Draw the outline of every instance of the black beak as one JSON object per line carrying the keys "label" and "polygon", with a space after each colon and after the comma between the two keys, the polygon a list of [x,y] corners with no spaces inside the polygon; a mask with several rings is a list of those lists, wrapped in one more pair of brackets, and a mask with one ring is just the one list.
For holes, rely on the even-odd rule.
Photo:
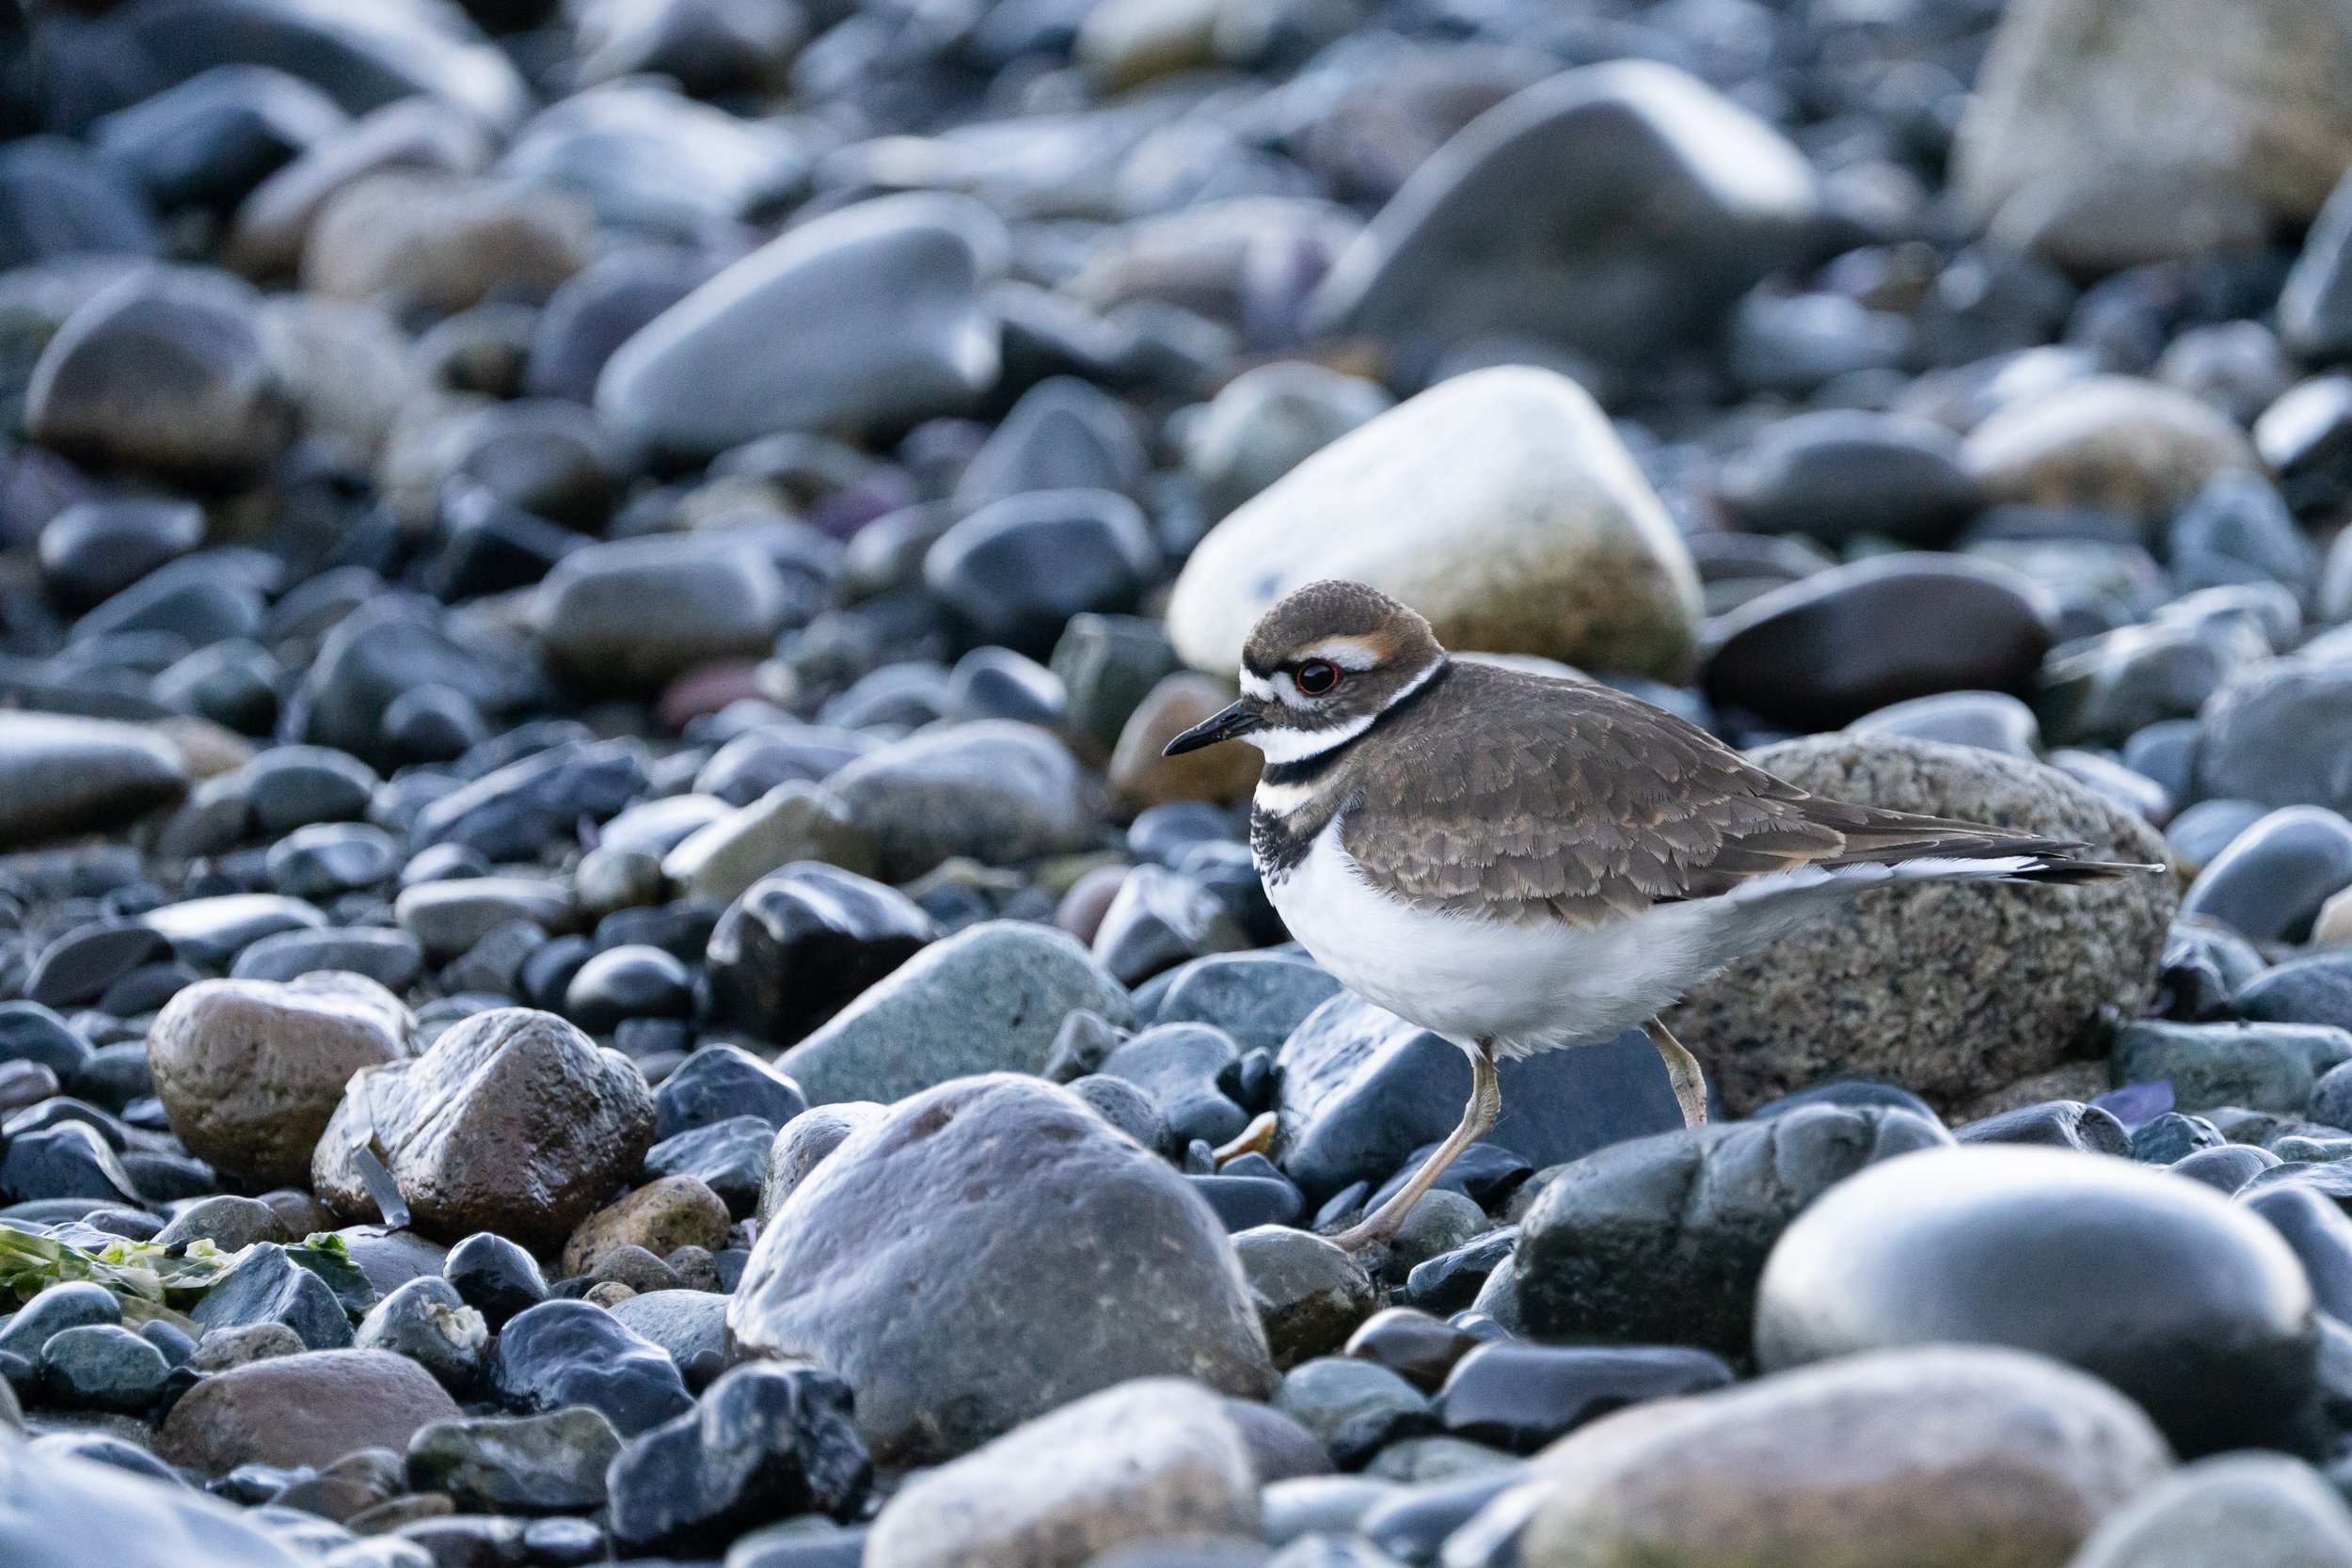
{"label": "black beak", "polygon": [[1247,735],[1261,727],[1261,721],[1245,701],[1237,701],[1169,740],[1164,749],[1163,755],[1171,757]]}

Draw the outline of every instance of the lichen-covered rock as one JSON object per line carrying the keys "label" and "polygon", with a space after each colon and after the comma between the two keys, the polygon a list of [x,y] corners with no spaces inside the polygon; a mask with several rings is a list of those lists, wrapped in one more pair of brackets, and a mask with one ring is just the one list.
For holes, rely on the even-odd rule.
{"label": "lichen-covered rock", "polygon": [[649,1183],[584,1219],[564,1244],[561,1272],[567,1276],[591,1274],[608,1255],[625,1246],[641,1246],[659,1259],[691,1244],[713,1251],[724,1246],[729,1224],[727,1206],[703,1182],[691,1176],[669,1176]]}

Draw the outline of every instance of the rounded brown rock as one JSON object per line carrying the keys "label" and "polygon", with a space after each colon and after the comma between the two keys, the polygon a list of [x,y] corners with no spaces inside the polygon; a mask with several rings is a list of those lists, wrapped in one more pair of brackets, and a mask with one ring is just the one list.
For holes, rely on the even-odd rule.
{"label": "rounded brown rock", "polygon": [[380,1218],[357,1161],[357,1150],[372,1142],[411,1209],[414,1226],[424,1234],[452,1242],[479,1230],[493,1230],[536,1251],[551,1251],[640,1167],[657,1125],[653,1096],[634,1064],[550,1013],[505,1007],[471,1016],[446,1031],[424,1053],[360,1073],[330,1121],[312,1160],[312,1185],[321,1198],[342,1215]]}
{"label": "rounded brown rock", "polygon": [[456,1419],[461,1413],[447,1392],[418,1363],[385,1351],[331,1350],[276,1356],[237,1366],[204,1379],[176,1403],[163,1427],[158,1448],[167,1461],[207,1475],[219,1475],[245,1464],[323,1468],[353,1451],[373,1448],[405,1451],[413,1433],[433,1421]]}
{"label": "rounded brown rock", "polygon": [[714,1252],[725,1246],[730,1219],[726,1205],[700,1179],[683,1175],[665,1177],[639,1188],[583,1220],[574,1230],[563,1248],[561,1270],[565,1277],[592,1274],[610,1256],[625,1247],[638,1247],[659,1259],[689,1244]]}
{"label": "rounded brown rock", "polygon": [[415,1021],[405,1004],[380,985],[357,974],[326,971],[283,983],[248,979],[208,979],[181,990],[167,1006],[149,1031],[149,1067],[173,1132],[195,1156],[254,1183],[278,1184],[301,1181],[309,1175],[313,1150],[355,1071],[407,1057],[415,1037]]}

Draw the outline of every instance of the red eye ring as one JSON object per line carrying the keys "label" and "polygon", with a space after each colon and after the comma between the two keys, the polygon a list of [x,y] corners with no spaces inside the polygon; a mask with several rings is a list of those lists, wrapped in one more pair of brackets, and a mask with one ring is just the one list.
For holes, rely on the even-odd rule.
{"label": "red eye ring", "polygon": [[1329,660],[1312,659],[1300,664],[1294,674],[1295,684],[1299,691],[1311,697],[1327,694],[1338,686],[1343,673],[1339,666]]}

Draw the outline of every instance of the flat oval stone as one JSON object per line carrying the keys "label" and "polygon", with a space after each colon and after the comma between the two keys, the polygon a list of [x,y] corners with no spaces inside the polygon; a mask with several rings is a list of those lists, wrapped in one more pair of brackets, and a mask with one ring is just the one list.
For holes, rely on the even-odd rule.
{"label": "flat oval stone", "polygon": [[1973,1346],[1936,1346],[1845,1357],[1695,1398],[1620,1413],[1584,1427],[1533,1463],[1537,1497],[1518,1545],[1529,1565],[1654,1562],[2063,1563],[2100,1520],[2164,1477],[2171,1460],[2163,1438],[2131,1402],[2094,1378],[2034,1355]]}
{"label": "flat oval stone", "polygon": [[[862,202],[796,228],[726,269],[656,318],[612,354],[597,378],[598,415],[626,438],[683,455],[707,456],[771,433],[911,419],[955,409],[994,380],[998,368],[995,321],[980,308],[980,286],[1003,267],[1007,243],[1002,225],[985,207],[961,197],[919,193]],[[789,363],[746,350],[750,344],[787,339],[803,343]]]}
{"label": "flat oval stone", "polygon": [[1530,1452],[1583,1424],[1614,1410],[1658,1399],[1679,1398],[1729,1386],[1735,1378],[1730,1365],[1707,1352],[1675,1347],[1569,1347],[1508,1342],[1478,1346],[1454,1365],[1438,1398],[1438,1416],[1448,1433],[1520,1452]]}
{"label": "flat oval stone", "polygon": [[1001,719],[931,728],[850,762],[826,784],[848,805],[851,822],[875,842],[885,880],[909,880],[960,854],[998,865],[1083,847],[1092,829],[1075,760],[1057,739],[1033,727]]}
{"label": "flat oval stone", "polygon": [[38,546],[43,579],[72,607],[84,610],[105,600],[161,565],[199,548],[204,536],[202,509],[185,501],[126,499],[78,503],[66,509],[42,528]]}
{"label": "flat oval stone", "polygon": [[537,591],[541,639],[566,679],[596,695],[649,695],[687,670],[722,658],[764,656],[787,623],[789,607],[785,582],[771,556],[755,546],[719,537],[664,535],[596,544],[572,551],[553,566]]}
{"label": "flat oval stone", "polygon": [[1570,345],[1601,360],[1636,364],[1708,323],[1785,254],[1815,214],[1819,187],[1802,154],[1775,131],[1682,70],[1644,60],[1615,60],[1539,81],[1481,116],[1415,170],[1396,198],[1341,256],[1312,297],[1310,318],[1318,333],[1374,335],[1418,350],[1493,334],[1525,335]]}
{"label": "flat oval stone", "polygon": [[2240,832],[2206,864],[2183,899],[2180,912],[2217,920],[2245,936],[2266,940],[2305,941],[2323,904],[2352,881],[2352,822],[2325,807],[2306,805],[2275,810]]}
{"label": "flat oval stone", "polygon": [[120,829],[148,812],[177,800],[187,789],[190,770],[179,750],[147,728],[110,721],[36,713],[0,712],[0,841],[14,847],[83,831]]}
{"label": "flat oval stone", "polygon": [[1984,690],[2024,695],[2052,640],[2028,581],[2013,571],[1973,559],[1940,555],[1905,554],[1875,558],[1826,571],[1752,599],[1714,623],[1703,683],[1709,700],[1795,730],[1832,729],[1898,702],[1946,691]]}
{"label": "flat oval stone", "polygon": [[405,931],[388,928],[346,927],[328,930],[294,930],[264,937],[240,952],[230,973],[232,978],[284,982],[312,973],[342,971],[362,975],[394,991],[405,991],[422,971],[423,950],[417,938]]}
{"label": "flat oval stone", "polygon": [[1764,427],[1743,453],[1725,467],[1721,483],[1724,502],[1750,528],[1767,533],[1799,532],[1836,548],[1859,534],[1872,534],[1920,547],[1942,547],[1982,504],[1981,492],[1959,465],[1960,442],[1945,427],[1916,417],[1848,410],[1826,410],[1794,416]]}
{"label": "flat oval stone", "polygon": [[2062,1359],[2106,1378],[2146,1408],[2180,1450],[2193,1455],[2276,1440],[2316,1383],[2312,1291],[2293,1252],[2275,1231],[2205,1189],[2107,1159],[2033,1148],[1972,1147],[1884,1162],[1828,1194],[1788,1227],[1767,1263],[1757,1294],[1756,1354],[1772,1370],[1872,1350],[1941,1342],[2009,1345]]}
{"label": "flat oval stone", "polygon": [[135,917],[119,917],[92,922],[72,930],[41,949],[24,983],[28,1000],[48,1006],[69,1006],[94,1003],[114,982],[141,966],[171,956],[170,944],[150,926]]}
{"label": "flat oval stone", "polygon": [[981,640],[1040,657],[1049,654],[1071,615],[1081,612],[1130,611],[1158,563],[1158,550],[1139,508],[1125,497],[1107,489],[1061,489],[1009,496],[979,509],[946,531],[926,556],[925,581],[971,621]]}

